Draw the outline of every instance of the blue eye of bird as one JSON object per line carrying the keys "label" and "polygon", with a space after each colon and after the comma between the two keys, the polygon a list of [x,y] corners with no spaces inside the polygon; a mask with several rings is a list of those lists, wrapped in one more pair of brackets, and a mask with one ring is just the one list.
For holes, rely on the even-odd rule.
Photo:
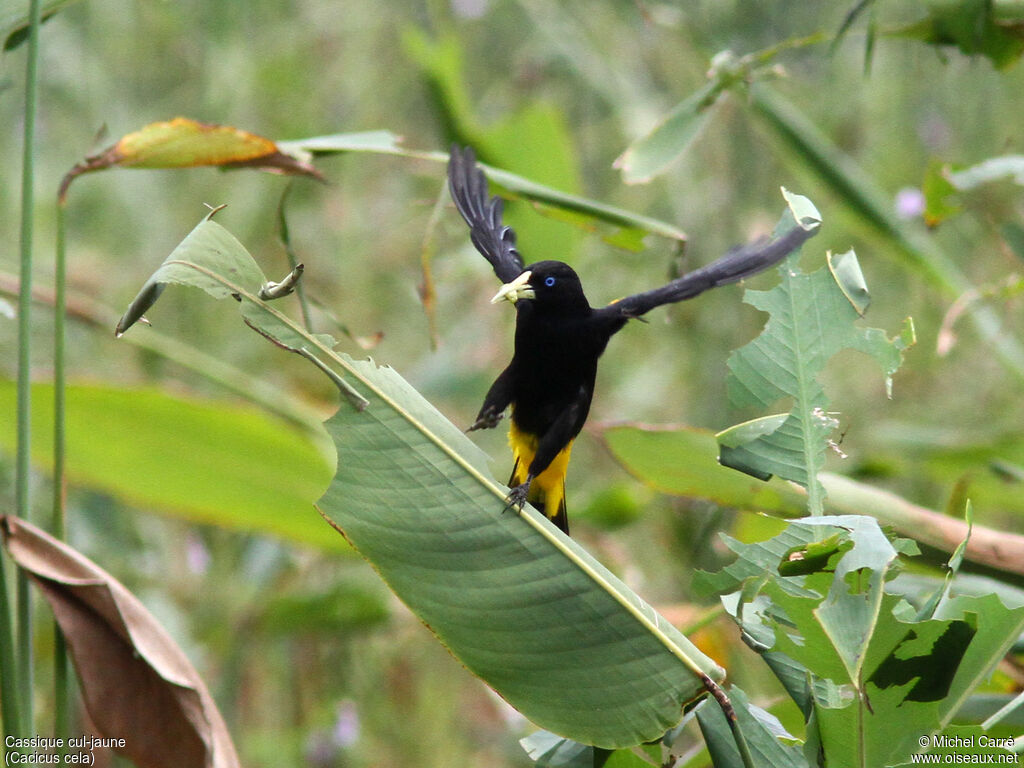
{"label": "blue eye of bird", "polygon": [[554,286],[556,279],[554,276],[547,276],[544,281],[545,286],[550,287]]}

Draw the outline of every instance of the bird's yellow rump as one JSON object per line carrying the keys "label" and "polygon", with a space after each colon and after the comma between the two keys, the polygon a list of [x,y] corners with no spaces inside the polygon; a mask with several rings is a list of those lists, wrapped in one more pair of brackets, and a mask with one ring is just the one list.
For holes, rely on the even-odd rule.
{"label": "bird's yellow rump", "polygon": [[[567,526],[567,518],[565,496],[565,480],[573,444],[571,439],[545,469],[532,480],[527,501],[539,509],[558,526],[564,530]],[[511,420],[508,436],[514,459],[514,464],[509,486],[514,487],[525,483],[538,446],[538,436],[521,431],[517,426],[515,420]]]}

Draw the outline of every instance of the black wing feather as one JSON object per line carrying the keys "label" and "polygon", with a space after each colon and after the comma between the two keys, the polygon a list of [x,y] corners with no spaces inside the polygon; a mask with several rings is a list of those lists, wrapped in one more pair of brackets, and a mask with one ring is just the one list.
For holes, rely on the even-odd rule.
{"label": "black wing feather", "polygon": [[474,151],[468,147],[461,149],[454,144],[451,148],[448,169],[448,178],[450,194],[458,210],[469,226],[471,239],[475,247],[489,262],[500,280],[507,283],[519,276],[524,270],[523,260],[516,248],[516,238],[514,230],[502,224],[503,200],[498,197],[488,198],[488,188],[486,179],[481,169],[477,166]]}
{"label": "black wing feather", "polygon": [[659,306],[692,298],[709,289],[735,282],[754,275],[776,264],[798,248],[808,239],[817,233],[817,227],[806,229],[798,225],[784,235],[774,240],[764,239],[734,248],[718,260],[676,279],[661,287],[629,296],[596,311],[601,315],[626,319],[638,317]]}

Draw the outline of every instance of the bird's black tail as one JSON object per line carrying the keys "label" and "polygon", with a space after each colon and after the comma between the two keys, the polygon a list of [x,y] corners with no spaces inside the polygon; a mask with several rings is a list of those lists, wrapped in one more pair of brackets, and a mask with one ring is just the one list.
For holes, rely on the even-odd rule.
{"label": "bird's black tail", "polygon": [[545,508],[545,513],[558,528],[568,536],[569,534],[569,526],[564,491],[556,509],[553,515]]}

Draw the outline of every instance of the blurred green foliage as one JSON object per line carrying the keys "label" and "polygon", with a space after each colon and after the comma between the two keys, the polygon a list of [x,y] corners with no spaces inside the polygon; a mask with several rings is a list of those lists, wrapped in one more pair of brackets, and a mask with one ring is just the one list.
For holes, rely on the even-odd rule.
{"label": "blurred green foliage", "polygon": [[[595,305],[655,284],[768,230],[776,217],[779,185],[812,197],[826,220],[823,233],[804,250],[807,269],[819,267],[824,251],[855,248],[872,291],[871,325],[893,329],[912,314],[919,336],[887,399],[876,371],[843,353],[827,369],[823,382],[840,419],[846,458],[829,457],[827,469],[868,478],[932,509],[970,495],[979,524],[1012,530],[1019,526],[1021,477],[995,468],[1020,467],[1021,383],[962,318],[949,354],[934,352],[944,317],[957,297],[940,291],[891,234],[867,224],[857,205],[746,105],[743,90],[726,93],[681,159],[648,186],[625,186],[612,161],[703,83],[712,58],[727,48],[740,56],[819,32],[821,43],[783,50],[772,86],[873,185],[891,218],[954,264],[988,296],[1004,327],[1024,336],[1021,294],[991,289],[1022,268],[1017,239],[1024,197],[1012,178],[951,192],[941,226],[925,229],[920,191],[933,168],[974,166],[990,158],[1023,153],[1020,114],[1024,69],[973,38],[942,36],[942,2],[923,20],[918,4],[879,1],[829,49],[854,2],[792,3],[463,0],[341,5],[320,0],[231,2],[115,3],[92,0],[67,5],[43,27],[37,177],[37,286],[50,284],[55,195],[61,177],[85,155],[148,123],[181,115],[285,139],[381,128],[397,132],[412,148],[445,149],[453,139],[473,141],[486,161],[549,185],[672,222],[690,235],[684,256],[673,243],[648,236],[646,252],[622,250],[516,202],[508,211],[526,260],[571,259]],[[95,488],[71,488],[68,539],[137,591],[191,655],[219,700],[246,765],[382,766],[529,765],[516,740],[531,729],[460,667],[375,580],[364,564],[279,540],[176,521]],[[451,209],[429,224],[444,181],[439,164],[355,153],[317,161],[330,185],[297,179],[287,206],[291,244],[303,262],[319,331],[343,325],[357,338],[384,335],[371,354],[396,368],[456,423],[469,424],[488,385],[510,355],[512,315],[486,303],[496,283]],[[276,206],[287,180],[266,174],[197,169],[178,171],[119,170],[80,179],[68,195],[70,302],[89,315],[92,302],[121,309],[204,211],[203,204],[230,204],[219,216],[273,276],[288,271],[276,233]],[[576,444],[568,496],[580,541],[650,600],[692,621],[689,572],[728,561],[716,531],[747,537],[765,523],[699,503],[656,496],[624,474],[597,439],[585,434]],[[603,360],[592,421],[680,422],[716,430],[750,416],[730,409],[723,389],[727,354],[755,336],[763,318],[730,287],[658,313],[620,333]],[[329,412],[334,394],[319,372],[239,330],[233,308],[175,290],[150,315],[155,327]],[[158,387],[217,400],[230,395],[196,371],[114,339],[111,331],[80,322],[69,329],[72,380]],[[715,622],[694,637],[761,704],[774,687],[725,624]],[[6,158],[18,157],[23,47],[0,56],[0,150]],[[13,160],[0,177],[0,278],[14,273],[19,190]],[[420,298],[421,253],[429,242],[439,345],[432,350]],[[49,376],[50,319],[38,312],[37,377]],[[508,462],[503,434],[477,437],[503,475]],[[0,350],[14,350],[15,325],[0,311]],[[0,494],[10,499],[11,455],[0,454]],[[14,354],[4,353],[0,373],[12,379]],[[751,287],[770,288],[775,277],[763,275]]]}

